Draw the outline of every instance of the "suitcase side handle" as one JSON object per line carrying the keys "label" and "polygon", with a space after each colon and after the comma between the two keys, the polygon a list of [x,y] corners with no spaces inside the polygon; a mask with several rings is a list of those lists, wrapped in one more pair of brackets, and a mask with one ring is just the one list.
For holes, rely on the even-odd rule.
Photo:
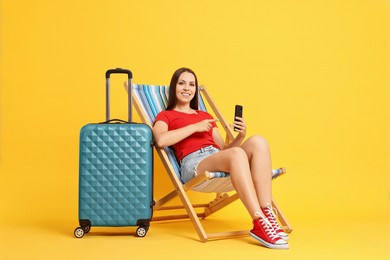
{"label": "suitcase side handle", "polygon": [[130,86],[128,90],[128,122],[132,122],[132,96],[131,92],[132,80],[132,72],[127,69],[117,68],[115,69],[111,69],[107,70],[105,74],[106,80],[106,121],[110,121],[110,78],[111,74],[127,74],[128,78],[128,86]]}

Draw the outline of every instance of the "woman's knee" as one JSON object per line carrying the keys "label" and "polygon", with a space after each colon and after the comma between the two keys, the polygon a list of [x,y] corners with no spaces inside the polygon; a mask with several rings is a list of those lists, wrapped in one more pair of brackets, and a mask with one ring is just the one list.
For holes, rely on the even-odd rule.
{"label": "woman's knee", "polygon": [[245,150],[240,147],[233,147],[229,149],[229,156],[232,161],[236,161],[247,160],[247,156]]}
{"label": "woman's knee", "polygon": [[240,174],[250,173],[250,167],[248,157],[245,151],[245,150],[240,147],[233,147],[229,149],[229,171],[232,175],[237,176],[242,175]]}
{"label": "woman's knee", "polygon": [[267,140],[263,137],[259,135],[254,135],[247,139],[248,146],[253,147],[255,147],[264,149],[269,149],[269,144]]}

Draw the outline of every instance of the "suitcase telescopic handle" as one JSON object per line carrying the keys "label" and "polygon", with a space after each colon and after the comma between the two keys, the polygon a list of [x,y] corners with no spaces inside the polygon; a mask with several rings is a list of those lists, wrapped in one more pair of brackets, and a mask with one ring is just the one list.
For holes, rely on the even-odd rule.
{"label": "suitcase telescopic handle", "polygon": [[110,75],[113,74],[127,74],[128,78],[128,122],[132,122],[132,97],[131,93],[132,85],[132,72],[127,69],[118,68],[114,69],[111,69],[107,70],[105,75],[106,77],[106,121],[110,121]]}
{"label": "suitcase telescopic handle", "polygon": [[115,69],[110,69],[106,71],[106,79],[111,77],[109,76],[112,74],[127,74],[129,79],[133,78],[132,77],[132,72],[129,70],[127,69],[117,68]]}

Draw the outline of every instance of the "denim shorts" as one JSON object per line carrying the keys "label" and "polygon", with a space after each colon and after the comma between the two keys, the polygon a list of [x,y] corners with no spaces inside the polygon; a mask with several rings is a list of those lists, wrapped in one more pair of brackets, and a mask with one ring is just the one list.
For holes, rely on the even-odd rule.
{"label": "denim shorts", "polygon": [[185,156],[181,161],[181,180],[184,184],[193,178],[197,175],[197,174],[196,170],[199,163],[205,158],[220,151],[220,150],[212,146],[207,146]]}

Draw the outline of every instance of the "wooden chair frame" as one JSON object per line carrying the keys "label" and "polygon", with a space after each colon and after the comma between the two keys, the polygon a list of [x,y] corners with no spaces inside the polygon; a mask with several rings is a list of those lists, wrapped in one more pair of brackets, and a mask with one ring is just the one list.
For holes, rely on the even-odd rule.
{"label": "wooden chair frame", "polygon": [[[152,221],[158,221],[184,219],[190,219],[198,235],[201,242],[205,242],[211,240],[250,235],[248,230],[233,231],[213,233],[206,233],[199,219],[204,219],[210,215],[222,209],[239,198],[237,193],[230,195],[227,193],[216,193],[215,199],[205,204],[192,204],[187,193],[191,189],[204,181],[210,179],[210,173],[207,171],[199,174],[187,183],[182,184],[171,164],[166,153],[163,148],[156,147],[156,150],[174,186],[174,190],[155,202],[154,211],[185,209],[187,214],[169,214],[165,216],[159,216],[153,217]],[[234,139],[234,135],[233,131],[227,122],[204,86],[200,86],[199,88],[202,96],[207,102],[209,106],[223,127],[226,133],[226,143]],[[290,233],[292,229],[287,220],[273,198],[272,205],[278,212],[277,217],[284,231]],[[132,91],[133,104],[143,123],[150,125],[152,127],[136,95]],[[181,199],[182,205],[168,206],[163,206],[177,196]],[[204,208],[201,213],[196,213],[195,208]],[[127,86],[125,82],[126,91]]]}

